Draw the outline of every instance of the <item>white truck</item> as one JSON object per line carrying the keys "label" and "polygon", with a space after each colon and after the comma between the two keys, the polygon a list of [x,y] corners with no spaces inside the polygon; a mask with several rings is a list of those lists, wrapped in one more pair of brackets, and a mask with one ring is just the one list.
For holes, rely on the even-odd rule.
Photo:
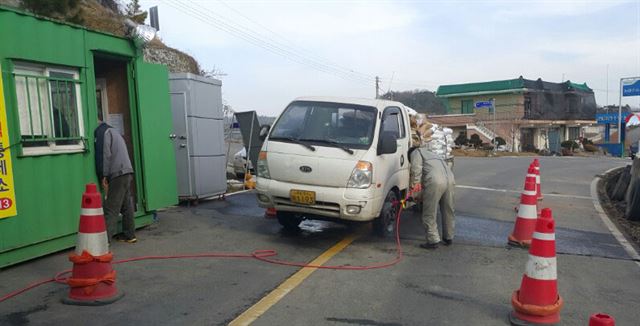
{"label": "white truck", "polygon": [[397,209],[395,203],[406,195],[409,185],[409,165],[408,154],[410,143],[409,109],[399,102],[383,100],[322,97],[303,97],[296,99],[287,106],[277,119],[272,128],[266,126],[260,131],[265,140],[256,165],[257,181],[257,199],[261,207],[276,209],[277,219],[285,228],[297,228],[303,219],[317,219],[339,221],[373,221],[375,232],[381,236],[394,235]]}

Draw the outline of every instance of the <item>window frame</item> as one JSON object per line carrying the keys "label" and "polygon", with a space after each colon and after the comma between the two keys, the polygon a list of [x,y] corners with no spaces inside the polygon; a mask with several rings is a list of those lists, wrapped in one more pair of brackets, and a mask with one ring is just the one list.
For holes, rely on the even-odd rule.
{"label": "window frame", "polygon": [[[35,156],[57,154],[82,153],[87,150],[83,104],[82,81],[80,78],[80,72],[81,68],[42,63],[36,63],[25,61],[13,61],[12,66],[11,73],[14,90],[15,102],[14,104],[18,129],[18,135],[21,152],[21,156]],[[59,73],[73,76],[72,81],[75,86],[75,112],[77,120],[78,135],[71,138],[78,138],[75,144],[56,144],[56,139],[55,135],[56,131],[55,126],[46,132],[46,138],[47,145],[35,146],[24,146],[25,142],[22,138],[24,136],[22,131],[21,118],[22,111],[18,96],[18,82],[17,78],[25,78],[25,84],[28,88],[29,81],[27,76],[37,78],[46,78],[46,84],[50,83],[51,73]],[[46,112],[51,120],[55,119],[53,116],[53,99],[51,87],[47,86],[46,92],[48,108],[40,109],[39,116]],[[34,135],[34,129],[30,128],[30,135]],[[23,104],[28,106],[33,103],[28,102]],[[27,114],[31,115],[31,111]]]}
{"label": "window frame", "polygon": [[[461,109],[460,114],[473,114],[474,112],[474,100],[472,99],[461,99]],[[466,107],[468,108],[467,112],[465,112],[465,104],[470,104]]]}
{"label": "window frame", "polygon": [[532,114],[532,100],[531,96],[524,96],[523,107],[524,111],[523,112],[523,117],[524,119],[528,119],[531,118]]}
{"label": "window frame", "polygon": [[396,106],[391,106],[385,108],[382,113],[381,122],[380,134],[384,133],[384,127],[385,119],[390,116],[397,110],[398,128],[399,134],[397,139],[405,139],[407,136],[406,131],[406,127],[404,117],[400,108]]}

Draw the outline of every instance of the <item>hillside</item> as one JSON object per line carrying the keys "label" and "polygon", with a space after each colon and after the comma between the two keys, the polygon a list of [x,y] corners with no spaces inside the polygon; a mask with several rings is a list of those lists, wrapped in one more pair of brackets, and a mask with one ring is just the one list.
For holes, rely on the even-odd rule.
{"label": "hillside", "polygon": [[[60,21],[83,26],[89,29],[107,33],[122,37],[130,37],[130,29],[124,22],[128,18],[138,22],[143,22],[146,17],[146,12],[137,12],[131,15],[126,14],[127,9],[119,0],[0,0],[0,5],[15,8]],[[167,66],[170,72],[188,72],[201,75],[202,69],[195,58],[179,50],[166,46],[161,39],[157,38],[145,45],[144,52],[145,60],[149,62],[163,64]]]}
{"label": "hillside", "polygon": [[420,113],[431,114],[445,114],[447,113],[446,109],[441,100],[436,97],[434,92],[426,90],[414,90],[410,91],[391,91],[382,95],[382,98],[394,100],[402,103],[412,108]]}

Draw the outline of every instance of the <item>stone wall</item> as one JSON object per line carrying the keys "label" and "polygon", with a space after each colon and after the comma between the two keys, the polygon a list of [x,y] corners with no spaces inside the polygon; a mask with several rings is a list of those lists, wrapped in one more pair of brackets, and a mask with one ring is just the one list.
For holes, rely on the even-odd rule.
{"label": "stone wall", "polygon": [[172,48],[152,42],[144,48],[144,59],[148,62],[166,65],[171,73],[175,73],[186,72],[196,74],[200,74],[200,68],[198,62],[192,57],[184,53]]}

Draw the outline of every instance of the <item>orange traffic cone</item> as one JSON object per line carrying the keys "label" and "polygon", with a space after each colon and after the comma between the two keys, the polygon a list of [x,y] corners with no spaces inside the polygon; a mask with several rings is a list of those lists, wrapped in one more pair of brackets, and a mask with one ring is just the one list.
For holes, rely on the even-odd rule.
{"label": "orange traffic cone", "polygon": [[265,212],[265,218],[276,218],[276,209],[274,208],[267,208]]}
{"label": "orange traffic cone", "polygon": [[613,317],[606,314],[600,313],[598,313],[591,316],[590,315],[589,326],[615,326],[615,320]]}
{"label": "orange traffic cone", "polygon": [[[535,169],[533,163],[531,163],[527,171],[527,173],[525,179],[525,184],[530,181],[536,183],[536,178]],[[540,214],[540,208],[541,207],[537,206],[536,211],[538,217]],[[514,206],[514,211],[517,213],[519,209],[519,206]],[[537,200],[537,184],[536,187],[536,192],[535,197],[536,195],[536,202]],[[529,180],[528,179],[528,178],[533,178]]]}
{"label": "orange traffic cone", "polygon": [[531,166],[525,180],[525,185],[521,195],[520,205],[517,210],[517,214],[513,232],[508,236],[508,243],[515,246],[528,247],[531,243],[532,235],[535,229],[537,216],[537,207],[536,188],[534,171]]}
{"label": "orange traffic cone", "polygon": [[533,163],[532,163],[535,169],[536,176],[537,192],[537,196],[538,200],[543,200],[543,197],[541,189],[541,185],[540,168],[540,164],[538,159],[537,158],[533,160]]}
{"label": "orange traffic cone", "polygon": [[82,205],[76,249],[74,253],[69,256],[69,260],[74,263],[71,277],[67,280],[70,290],[68,298],[63,299],[63,303],[78,305],[102,305],[114,302],[121,298],[124,294],[115,287],[116,273],[111,264],[113,256],[109,249],[105,221],[99,193],[95,184],[87,184],[82,199]]}
{"label": "orange traffic cone", "polygon": [[529,252],[529,259],[526,265],[526,270],[519,290],[514,291],[511,301],[514,311],[509,315],[512,325],[550,325],[557,324],[560,320],[559,313],[564,303],[557,290],[557,273],[555,243],[555,223],[550,209],[545,208],[538,219]]}

